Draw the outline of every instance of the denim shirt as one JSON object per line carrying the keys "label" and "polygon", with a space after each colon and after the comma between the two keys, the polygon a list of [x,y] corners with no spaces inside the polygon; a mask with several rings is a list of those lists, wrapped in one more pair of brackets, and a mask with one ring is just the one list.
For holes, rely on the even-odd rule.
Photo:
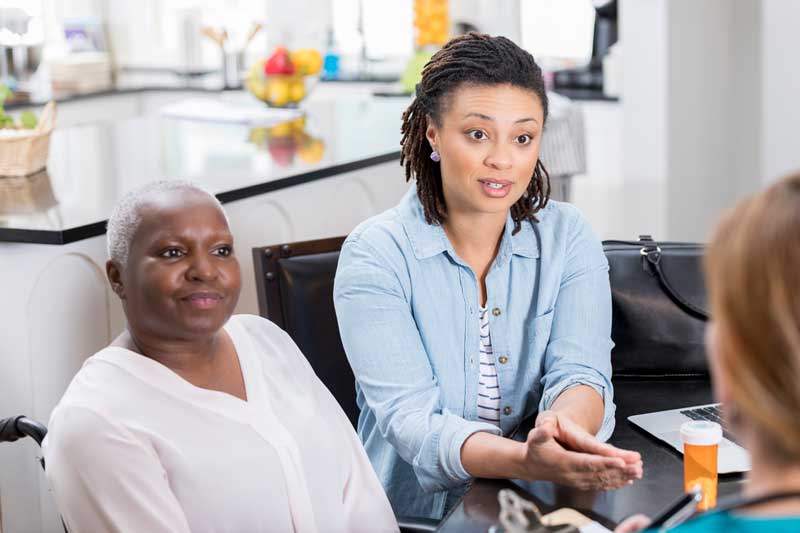
{"label": "denim shirt", "polygon": [[493,348],[502,398],[500,427],[477,420],[479,368],[479,283],[470,267],[457,255],[440,225],[427,223],[414,186],[397,206],[360,224],[348,237],[341,250],[334,288],[334,300],[342,341],[357,381],[358,433],[398,515],[439,518],[468,487],[472,478],[461,463],[460,452],[465,439],[477,431],[509,435],[523,419],[548,408],[565,389],[581,384],[590,386],[604,398],[604,420],[597,437],[606,441],[614,427],[614,411],[610,356],[611,302],[607,262],[600,242],[578,210],[569,204],[551,201],[537,213],[538,223],[523,222],[520,232],[512,236],[513,222],[509,214],[496,258],[485,277]]}

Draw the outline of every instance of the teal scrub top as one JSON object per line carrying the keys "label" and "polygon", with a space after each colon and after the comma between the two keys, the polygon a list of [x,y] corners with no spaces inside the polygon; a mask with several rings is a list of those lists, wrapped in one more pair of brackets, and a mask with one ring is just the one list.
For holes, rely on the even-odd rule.
{"label": "teal scrub top", "polygon": [[[770,518],[750,516],[732,513],[726,512],[709,513],[687,522],[669,530],[670,533],[783,533],[795,533],[800,532],[800,517],[780,517]],[[655,533],[656,529],[647,531]]]}

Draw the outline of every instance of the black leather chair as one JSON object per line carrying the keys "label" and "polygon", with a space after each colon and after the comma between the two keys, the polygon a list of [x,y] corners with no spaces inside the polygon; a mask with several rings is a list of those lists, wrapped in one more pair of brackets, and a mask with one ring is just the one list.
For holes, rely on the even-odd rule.
{"label": "black leather chair", "polygon": [[333,238],[254,248],[253,253],[260,314],[286,331],[292,338],[306,357],[317,375],[333,394],[355,427],[357,423],[359,412],[356,401],[354,376],[347,360],[340,338],[333,302],[333,285],[340,249],[345,237]]}
{"label": "black leather chair", "polygon": [[[355,397],[355,380],[340,339],[333,301],[333,284],[340,251],[345,236],[325,239],[282,244],[253,248],[256,282],[260,314],[289,333],[321,380],[329,389],[355,427],[359,413]],[[401,532],[408,533],[435,531],[439,521],[425,518],[397,517]]]}

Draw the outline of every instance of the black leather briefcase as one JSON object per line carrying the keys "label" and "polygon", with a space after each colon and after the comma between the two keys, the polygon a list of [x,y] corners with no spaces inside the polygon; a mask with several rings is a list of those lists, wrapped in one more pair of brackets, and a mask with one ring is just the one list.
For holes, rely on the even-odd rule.
{"label": "black leather briefcase", "polygon": [[603,245],[610,267],[613,314],[612,336],[615,346],[611,354],[614,376],[659,377],[704,377],[708,375],[704,346],[704,330],[708,315],[702,264],[704,246],[700,244],[653,241],[650,236],[642,235],[639,241],[604,241]]}

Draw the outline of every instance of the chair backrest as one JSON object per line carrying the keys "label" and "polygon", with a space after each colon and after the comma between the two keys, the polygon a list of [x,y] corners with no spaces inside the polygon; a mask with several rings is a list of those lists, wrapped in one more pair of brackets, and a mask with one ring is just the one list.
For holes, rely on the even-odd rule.
{"label": "chair backrest", "polygon": [[253,248],[253,254],[260,315],[270,320],[288,333],[308,360],[317,375],[337,400],[353,424],[357,424],[359,410],[356,403],[355,380],[341,341],[333,301],[333,286],[340,250],[345,237],[332,238]]}

